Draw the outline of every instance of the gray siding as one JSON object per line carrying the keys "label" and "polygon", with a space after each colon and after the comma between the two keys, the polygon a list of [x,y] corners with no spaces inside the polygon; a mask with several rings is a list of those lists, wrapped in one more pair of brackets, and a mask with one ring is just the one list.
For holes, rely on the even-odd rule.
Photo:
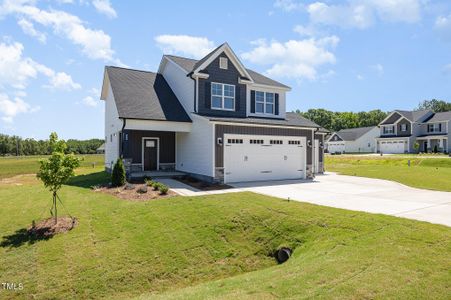
{"label": "gray siding", "polygon": [[[404,119],[402,119],[397,125],[397,136],[403,137],[406,136],[411,136],[411,132],[412,128],[411,129],[411,124],[408,120]],[[406,131],[404,132],[401,131],[401,128],[402,124],[406,124],[407,126]]]}
{"label": "gray siding", "polygon": [[128,141],[124,141],[123,154],[124,159],[132,158],[132,163],[136,164],[141,163],[142,157],[142,137],[159,137],[159,155],[160,163],[175,163],[175,132],[155,131],[127,130],[125,130],[124,134],[128,134]]}
{"label": "gray siding", "polygon": [[[201,72],[209,74],[209,79],[199,79],[199,83],[198,91],[199,95],[198,100],[198,113],[200,114],[212,116],[241,117],[246,117],[246,85],[240,84],[238,82],[240,74],[229,58],[227,70],[219,68],[219,61],[220,57],[224,57],[228,58],[226,54],[222,53],[209,65]],[[235,85],[235,111],[230,111],[211,109],[211,82],[230,84]]]}
{"label": "gray siding", "polygon": [[319,159],[320,163],[322,163],[324,158],[324,144],[325,146],[324,139],[324,135],[320,134],[315,134],[315,139],[319,140],[319,143],[320,145],[323,144],[323,148],[320,148],[319,151]]}
{"label": "gray siding", "polygon": [[393,124],[402,116],[398,113],[394,113],[392,116],[383,123],[382,124],[382,125]]}
{"label": "gray siding", "polygon": [[[259,135],[289,136],[300,136],[305,137],[309,140],[312,140],[313,134],[313,130],[299,129],[278,128],[274,127],[251,127],[247,126],[225,125],[215,125],[215,135],[216,139],[220,137],[224,139],[224,134],[236,134]],[[215,167],[220,168],[224,167],[223,146],[218,145],[215,142]],[[312,165],[312,148],[307,148],[307,165]],[[320,157],[323,155],[321,153]]]}

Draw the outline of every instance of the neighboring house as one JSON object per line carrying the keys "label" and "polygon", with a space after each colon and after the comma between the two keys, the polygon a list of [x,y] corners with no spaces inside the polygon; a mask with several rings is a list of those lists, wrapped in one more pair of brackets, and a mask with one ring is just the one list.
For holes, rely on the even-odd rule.
{"label": "neighboring house", "polygon": [[379,136],[379,128],[376,126],[372,126],[370,127],[364,127],[348,129],[343,129],[339,131],[332,134],[326,142],[326,146],[329,153],[368,153],[375,152],[375,138]]}
{"label": "neighboring house", "polygon": [[[396,110],[391,113],[379,124],[380,130],[380,136],[376,138],[377,146],[376,152],[389,153],[402,153],[429,152],[436,150],[439,152],[444,152],[449,153],[451,150],[449,143],[450,133],[449,129],[451,120],[451,112],[435,113],[431,110],[407,111]],[[415,149],[415,143],[419,143],[419,150]]]}
{"label": "neighboring house", "polygon": [[105,143],[104,143],[96,149],[96,153],[99,154],[104,154],[105,152]]}
{"label": "neighboring house", "polygon": [[105,161],[107,169],[111,169],[117,158],[122,157],[129,172],[160,170],[176,170],[185,172],[204,180],[228,182],[303,178],[312,178],[313,174],[323,172],[323,143],[326,130],[297,114],[286,112],[285,93],[291,91],[289,87],[244,67],[226,42],[200,60],[168,55],[163,56],[157,73],[114,67],[105,67],[101,99],[105,101],[105,132],[106,144]]}

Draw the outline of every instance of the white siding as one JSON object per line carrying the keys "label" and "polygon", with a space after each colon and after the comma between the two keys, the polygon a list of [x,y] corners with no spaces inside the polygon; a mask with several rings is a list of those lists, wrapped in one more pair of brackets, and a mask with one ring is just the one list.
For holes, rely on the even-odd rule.
{"label": "white siding", "polygon": [[112,91],[111,86],[107,80],[106,84],[108,84],[108,94],[105,101],[105,164],[106,168],[112,168],[112,163],[114,164],[119,156],[119,133],[122,128],[122,122],[119,118],[118,113],[114,99],[114,96]]}
{"label": "white siding", "polygon": [[192,125],[192,131],[188,133],[176,132],[176,160],[177,164],[176,169],[182,171],[214,177],[214,138],[213,125],[206,119],[191,113]]}
{"label": "white siding", "polygon": [[345,152],[348,153],[368,153],[375,152],[376,150],[376,142],[375,138],[379,136],[379,127],[375,127],[369,131],[355,141],[346,141],[345,144]]}
{"label": "white siding", "polygon": [[162,74],[175,94],[182,105],[187,112],[194,112],[194,81],[190,78],[186,76],[186,72],[179,66],[170,60],[166,58],[167,61],[163,67]]}

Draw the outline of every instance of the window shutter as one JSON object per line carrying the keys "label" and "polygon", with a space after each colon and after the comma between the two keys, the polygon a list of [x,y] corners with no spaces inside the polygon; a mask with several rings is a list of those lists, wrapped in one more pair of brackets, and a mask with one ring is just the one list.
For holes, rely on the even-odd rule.
{"label": "window shutter", "polygon": [[237,85],[235,87],[235,104],[234,108],[235,107],[234,111],[240,111],[240,104],[241,100],[240,95],[240,87],[241,86]]}
{"label": "window shutter", "polygon": [[205,108],[210,109],[211,107],[211,83],[207,81],[205,83],[205,93],[204,91],[205,97],[204,99],[205,103]]}
{"label": "window shutter", "polygon": [[442,130],[442,125],[443,124],[439,123],[439,132],[443,131]]}
{"label": "window shutter", "polygon": [[275,93],[275,115],[279,115],[279,94],[277,93]]}
{"label": "window shutter", "polygon": [[251,113],[255,113],[255,91],[253,90],[251,90],[251,107],[250,111]]}

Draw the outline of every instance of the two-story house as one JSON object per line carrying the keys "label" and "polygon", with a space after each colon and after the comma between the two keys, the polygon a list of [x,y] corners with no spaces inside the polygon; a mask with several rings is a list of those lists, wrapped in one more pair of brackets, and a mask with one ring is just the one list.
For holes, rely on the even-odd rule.
{"label": "two-story house", "polygon": [[163,54],[158,73],[114,67],[105,67],[101,99],[105,101],[105,163],[107,169],[111,169],[117,158],[122,157],[130,173],[134,171],[176,170],[190,174],[203,180],[229,182],[307,178],[323,171],[323,144],[326,131],[298,114],[286,112],[286,93],[291,89],[285,85],[244,67],[227,43],[224,43],[203,58],[198,60]]}
{"label": "two-story house", "polygon": [[[404,153],[429,152],[436,150],[439,152],[450,152],[450,147],[448,142],[449,134],[449,124],[451,120],[451,112],[435,113],[430,110],[408,111],[396,110],[391,113],[378,125],[380,129],[380,136],[376,138],[376,151],[384,153]],[[417,149],[415,145],[419,146]]]}

